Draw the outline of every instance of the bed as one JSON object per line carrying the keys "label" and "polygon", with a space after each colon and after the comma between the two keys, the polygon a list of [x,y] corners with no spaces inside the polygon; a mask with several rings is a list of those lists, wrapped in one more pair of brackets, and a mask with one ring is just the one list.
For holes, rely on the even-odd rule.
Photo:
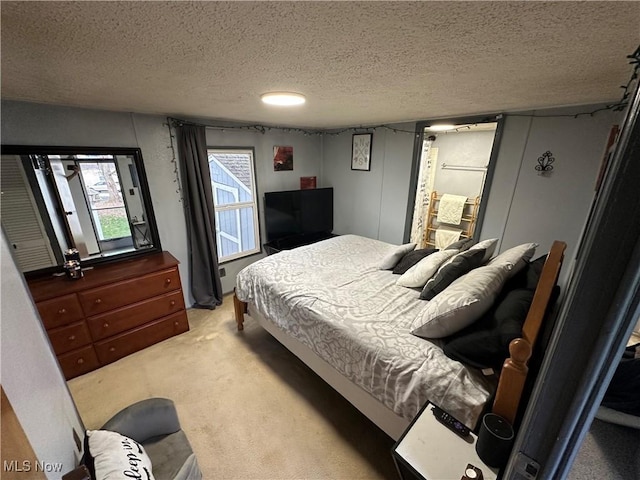
{"label": "bed", "polygon": [[430,302],[420,299],[420,290],[397,285],[398,276],[380,266],[399,246],[354,235],[344,235],[263,258],[238,273],[234,301],[237,325],[241,331],[246,317],[254,319],[390,436],[397,440],[426,401],[437,404],[473,428],[494,397],[493,411],[512,421],[515,417],[527,371],[527,361],[541,325],[562,262],[564,243],[554,242],[543,268],[521,336],[510,345],[511,357],[506,360],[499,378],[486,375],[480,370],[451,359],[443,353],[443,340],[422,338],[415,335],[415,320]]}

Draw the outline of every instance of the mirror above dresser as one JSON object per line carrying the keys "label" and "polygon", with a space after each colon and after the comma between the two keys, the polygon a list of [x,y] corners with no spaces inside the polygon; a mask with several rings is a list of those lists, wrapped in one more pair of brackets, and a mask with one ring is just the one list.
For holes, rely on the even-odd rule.
{"label": "mirror above dresser", "polygon": [[2,145],[2,178],[2,227],[12,247],[15,258],[22,272],[31,276],[50,271],[62,271],[65,250],[77,248],[83,267],[153,252],[161,252],[161,248],[140,148],[32,146]]}

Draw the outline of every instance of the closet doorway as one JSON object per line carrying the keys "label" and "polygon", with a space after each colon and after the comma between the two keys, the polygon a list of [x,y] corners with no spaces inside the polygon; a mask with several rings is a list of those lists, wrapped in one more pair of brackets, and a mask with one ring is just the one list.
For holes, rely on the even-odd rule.
{"label": "closet doorway", "polygon": [[497,118],[485,119],[471,119],[445,120],[419,123],[417,143],[414,154],[414,162],[407,223],[410,228],[405,230],[405,240],[416,243],[419,248],[431,247],[442,248],[461,239],[479,237],[486,200],[501,130],[501,121]]}

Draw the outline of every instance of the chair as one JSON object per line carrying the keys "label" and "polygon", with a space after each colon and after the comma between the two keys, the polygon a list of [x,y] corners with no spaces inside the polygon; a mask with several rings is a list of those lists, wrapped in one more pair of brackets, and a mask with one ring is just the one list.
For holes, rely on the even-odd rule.
{"label": "chair", "polygon": [[151,398],[135,403],[122,410],[105,423],[101,430],[114,431],[126,436],[142,444],[151,460],[153,474],[156,480],[202,480],[202,475],[195,456],[186,435],[181,428],[173,401],[163,398]]}

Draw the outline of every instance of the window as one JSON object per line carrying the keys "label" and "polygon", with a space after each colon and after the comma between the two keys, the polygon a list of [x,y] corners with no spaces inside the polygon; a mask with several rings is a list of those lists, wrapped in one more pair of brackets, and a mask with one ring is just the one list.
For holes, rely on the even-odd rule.
{"label": "window", "polygon": [[131,236],[131,231],[117,172],[115,160],[98,162],[82,161],[78,162],[80,170],[86,190],[91,219],[100,242],[108,241]]}
{"label": "window", "polygon": [[216,236],[219,262],[225,262],[260,252],[260,243],[253,149],[208,149],[209,170],[211,179],[215,212]]}

